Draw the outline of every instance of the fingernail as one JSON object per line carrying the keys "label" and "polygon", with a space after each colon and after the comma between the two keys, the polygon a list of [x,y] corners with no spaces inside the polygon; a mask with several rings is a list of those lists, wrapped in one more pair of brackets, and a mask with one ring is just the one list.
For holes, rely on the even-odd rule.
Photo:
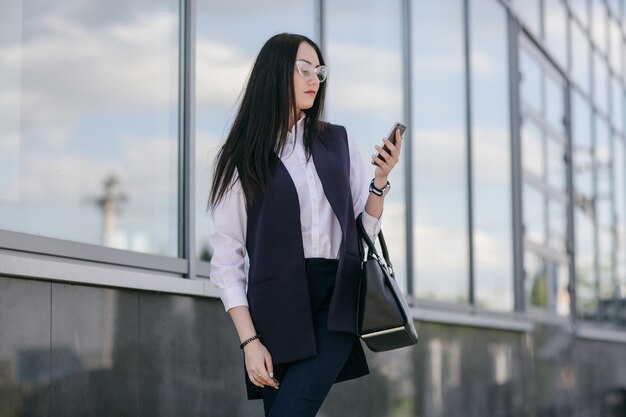
{"label": "fingernail", "polygon": [[372,154],[371,157],[374,158],[378,155],[376,154]]}
{"label": "fingernail", "polygon": [[273,379],[274,374],[272,370],[271,372],[269,372],[270,377],[272,377]]}

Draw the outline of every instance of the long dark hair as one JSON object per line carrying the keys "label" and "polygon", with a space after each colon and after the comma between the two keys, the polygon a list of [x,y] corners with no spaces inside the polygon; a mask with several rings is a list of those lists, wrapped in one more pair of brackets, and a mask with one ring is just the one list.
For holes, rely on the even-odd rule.
{"label": "long dark hair", "polygon": [[[236,118],[224,144],[217,154],[211,193],[207,208],[214,207],[219,202],[234,183],[234,174],[238,174],[248,206],[266,192],[280,153],[284,148],[291,125],[298,120],[293,82],[295,60],[300,43],[306,42],[314,48],[322,66],[324,61],[319,47],[310,39],[302,35],[283,33],[269,39],[259,52],[249,77]],[[303,111],[305,115],[303,137],[308,161],[314,140],[324,128],[325,124],[321,120],[324,102],[326,84],[321,82],[312,108]]]}

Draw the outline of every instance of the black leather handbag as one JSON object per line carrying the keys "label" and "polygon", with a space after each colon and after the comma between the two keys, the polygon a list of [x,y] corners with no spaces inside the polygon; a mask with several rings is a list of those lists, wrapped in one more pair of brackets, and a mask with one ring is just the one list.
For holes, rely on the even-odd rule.
{"label": "black leather handbag", "polygon": [[[407,302],[397,284],[382,231],[378,234],[378,240],[382,249],[383,259],[378,253],[372,241],[365,231],[362,222],[362,213],[356,219],[359,236],[359,247],[361,254],[362,265],[357,316],[357,332],[369,349],[375,352],[386,351],[413,345],[418,342],[418,335],[413,322],[411,312]],[[360,239],[365,241],[368,247],[367,256],[363,262],[363,246]]]}

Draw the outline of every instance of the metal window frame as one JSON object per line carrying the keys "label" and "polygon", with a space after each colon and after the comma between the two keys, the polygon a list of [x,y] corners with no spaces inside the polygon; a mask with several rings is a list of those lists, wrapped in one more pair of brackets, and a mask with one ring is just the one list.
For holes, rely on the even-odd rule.
{"label": "metal window frame", "polygon": [[197,7],[196,0],[180,0],[181,35],[180,39],[179,102],[179,207],[179,238],[179,257],[185,260],[187,265],[186,278],[195,278],[197,269],[195,205],[195,116],[196,109],[195,96],[195,56],[196,34],[196,13]]}
{"label": "metal window frame", "polygon": [[[406,134],[412,140],[407,140],[403,142],[404,149],[405,187],[405,199],[406,249],[405,255],[407,276],[406,289],[407,294],[411,296],[414,294],[414,264],[413,257],[414,245],[413,232],[414,228],[413,213],[414,206],[413,201],[413,166],[412,162],[413,148],[412,144],[413,142],[411,125],[409,122]],[[412,102],[413,98],[412,85],[412,47],[411,38],[412,34],[411,27],[411,4],[410,0],[402,0],[403,50],[404,86],[404,119],[410,122],[412,113]]]}
{"label": "metal window frame", "polygon": [[[193,248],[193,241],[188,238],[193,236],[193,213],[189,213],[193,200],[193,175],[188,175],[194,167],[188,162],[194,160],[190,156],[193,151],[193,75],[195,23],[195,0],[180,0],[179,53],[179,106],[178,114],[179,126],[178,136],[179,150],[179,174],[178,215],[179,229],[177,251],[179,255],[183,253],[187,256]],[[99,245],[5,230],[0,230],[0,249],[10,250],[14,254],[36,254],[54,256],[70,260],[80,260],[105,264],[138,268],[146,270],[173,273],[188,277],[194,277],[192,258],[150,254],[112,248]],[[0,273],[8,273],[7,269],[0,265]]]}
{"label": "metal window frame", "polygon": [[466,178],[467,214],[468,264],[468,304],[475,305],[475,285],[474,248],[474,214],[473,191],[473,168],[472,111],[471,100],[472,96],[471,83],[471,69],[470,8],[470,0],[463,0],[463,16],[465,80],[465,109],[466,151]]}
{"label": "metal window frame", "polygon": [[[574,324],[576,317],[576,310],[572,308],[575,297],[573,292],[575,277],[574,261],[575,253],[573,221],[574,207],[572,164],[570,85],[570,78],[567,70],[560,65],[548,52],[540,40],[535,37],[516,17],[512,17],[519,30],[511,33],[517,43],[517,55],[523,48],[528,54],[534,55],[542,69],[542,83],[545,83],[546,77],[557,78],[563,92],[564,106],[564,134],[562,135],[550,128],[535,111],[527,114],[542,131],[542,140],[545,148],[548,140],[555,140],[563,145],[564,155],[564,161],[566,165],[566,185],[563,193],[557,192],[544,183],[548,179],[539,179],[523,171],[521,163],[521,137],[517,138],[516,153],[516,165],[515,188],[519,187],[518,194],[514,197],[518,205],[515,220],[518,224],[515,228],[519,234],[513,237],[520,252],[516,256],[520,264],[515,267],[518,277],[516,277],[516,300],[520,304],[516,306],[531,315],[544,315],[527,308],[526,304],[524,259],[524,251],[531,246],[536,254],[544,252],[549,255],[549,248],[544,248],[524,239],[522,196],[521,188],[525,182],[538,186],[544,195],[561,200],[565,200],[567,213],[566,240],[566,253],[569,268],[568,289],[571,295],[568,320]],[[519,124],[511,127],[516,130],[512,134],[520,134],[523,114],[530,109],[524,105],[518,85],[514,89],[518,105],[512,102],[511,107],[518,106],[518,113],[513,119]],[[571,22],[571,13],[568,6],[567,10],[568,22],[566,26],[567,46],[571,44],[571,31],[569,26]],[[552,294],[549,294],[550,300],[549,310],[544,314],[557,316],[556,311],[552,309]],[[545,84],[542,89],[542,108],[546,102]],[[521,76],[518,61],[517,72],[517,77]],[[545,227],[547,232],[549,225],[547,216]],[[566,65],[569,69],[570,54]],[[542,3],[542,16],[545,11]],[[560,257],[549,256],[555,259]],[[526,46],[521,45],[521,40]],[[594,95],[592,90],[589,95]]]}

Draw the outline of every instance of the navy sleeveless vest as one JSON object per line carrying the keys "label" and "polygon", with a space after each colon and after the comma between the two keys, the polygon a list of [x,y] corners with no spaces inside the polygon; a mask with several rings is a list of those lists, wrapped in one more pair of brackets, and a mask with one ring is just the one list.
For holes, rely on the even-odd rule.
{"label": "navy sleeveless vest", "polygon": [[[300,208],[296,188],[286,168],[278,157],[276,167],[266,193],[248,208],[246,248],[250,259],[247,294],[251,316],[257,332],[270,353],[274,364],[287,363],[317,355],[312,313],[309,298],[300,217]],[[360,269],[359,245],[350,186],[350,164],[347,134],[342,126],[327,124],[325,129],[312,147],[312,157],[325,194],[341,227],[342,233],[337,275],[329,308],[328,330],[356,333],[356,315]],[[369,373],[364,353],[360,341],[356,338],[352,354],[342,370],[336,382],[359,377]],[[252,384],[244,371],[249,399],[261,398],[261,389]]]}

